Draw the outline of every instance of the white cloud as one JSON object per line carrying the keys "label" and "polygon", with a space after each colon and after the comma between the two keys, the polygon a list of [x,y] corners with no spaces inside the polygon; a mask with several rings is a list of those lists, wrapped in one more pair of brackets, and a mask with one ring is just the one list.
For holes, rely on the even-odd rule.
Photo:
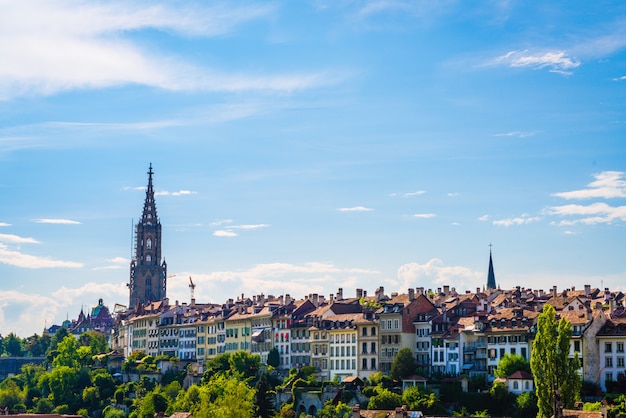
{"label": "white cloud", "polygon": [[539,132],[534,131],[530,131],[526,132],[522,131],[510,131],[512,132],[500,133],[496,134],[493,136],[500,137],[515,137],[522,138],[534,136]]}
{"label": "white cloud", "polygon": [[502,219],[503,220],[494,220],[492,225],[503,226],[508,227],[514,225],[521,225],[533,223],[543,219],[540,217],[531,217],[525,214],[524,214],[519,217]]}
{"label": "white cloud", "polygon": [[474,285],[477,281],[486,280],[486,275],[482,272],[475,272],[464,266],[445,266],[442,260],[434,258],[423,264],[413,262],[400,266],[397,273],[399,290],[404,291],[409,288],[414,287],[418,285],[423,286],[424,281],[433,285],[453,284],[459,292],[469,285]]}
{"label": "white cloud", "polygon": [[580,62],[575,59],[568,57],[566,52],[562,51],[551,51],[531,53],[527,50],[522,51],[514,50],[496,58],[492,63],[498,65],[505,65],[511,67],[526,67],[534,69],[539,69],[548,68],[551,72],[555,72],[568,75],[574,69],[580,66]]}
{"label": "white cloud", "polygon": [[622,81],[626,80],[626,76],[623,76],[619,77],[613,78],[614,81]]}
{"label": "white cloud", "polygon": [[559,226],[567,226],[577,224],[585,224],[590,225],[594,224],[611,223],[617,221],[626,221],[626,206],[622,206],[614,207],[602,202],[586,205],[578,205],[574,204],[550,207],[546,209],[548,214],[560,216],[581,216],[581,218],[573,220],[564,220],[555,224]]}
{"label": "white cloud", "polygon": [[424,190],[419,190],[414,192],[400,193],[393,193],[389,195],[392,197],[399,197],[408,198],[422,195],[426,193],[426,191]]}
{"label": "white cloud", "polygon": [[[209,301],[213,303],[222,302],[227,298],[243,293],[247,295],[264,293],[278,295],[288,293],[293,297],[300,298],[311,293],[324,294],[325,289],[330,288],[334,294],[338,286],[346,289],[359,287],[364,277],[381,274],[377,271],[357,268],[343,268],[328,262],[309,262],[304,264],[277,263],[257,264],[246,270],[238,271],[221,271],[208,274],[189,272],[178,273],[168,281],[168,293],[170,300],[175,299],[185,300],[189,298],[188,279],[190,275],[196,285],[195,293],[196,299]],[[349,296],[344,293],[344,297]]]}
{"label": "white cloud", "polygon": [[455,197],[460,195],[460,193],[456,192],[451,192],[446,194],[448,195],[446,196],[451,197]]}
{"label": "white cloud", "polygon": [[217,237],[233,237],[237,236],[237,233],[233,232],[234,231],[222,230],[218,230],[214,232],[213,235]]}
{"label": "white cloud", "polygon": [[46,218],[42,218],[40,219],[33,219],[32,221],[36,223],[53,224],[81,224],[80,222],[72,220],[66,219],[58,219]]}
{"label": "white cloud", "polygon": [[19,267],[36,269],[41,268],[79,268],[83,266],[82,263],[67,261],[57,260],[25,254],[18,251],[11,250],[3,244],[0,243],[0,263],[2,263]]}
{"label": "white cloud", "polygon": [[426,219],[428,218],[432,218],[436,216],[436,214],[428,213],[424,213],[420,214],[414,214],[413,217],[418,218]]}
{"label": "white cloud", "polygon": [[623,179],[626,173],[617,171],[605,171],[592,175],[596,180],[590,183],[586,189],[555,193],[552,195],[570,200],[571,199],[581,199],[602,198],[606,199],[613,198],[622,198],[626,197],[626,180]]}
{"label": "white cloud", "polygon": [[182,190],[175,192],[161,191],[155,192],[155,196],[182,196],[195,194],[197,193],[192,191],[186,190]]}
{"label": "white cloud", "polygon": [[0,234],[0,242],[9,243],[19,244],[26,243],[34,243],[36,244],[40,242],[38,241],[33,238],[26,238],[11,234]]}
{"label": "white cloud", "polygon": [[481,222],[485,222],[489,219],[489,215],[486,214],[482,216],[477,219]]}
{"label": "white cloud", "polygon": [[12,226],[12,225],[8,223],[0,222],[0,227],[5,227]]}
{"label": "white cloud", "polygon": [[0,54],[3,58],[3,64],[0,68],[0,99],[8,99],[23,95],[49,95],[68,90],[137,84],[172,90],[236,91],[255,90],[293,91],[334,82],[328,74],[314,73],[279,75],[246,74],[234,72],[221,72],[196,66],[176,58],[169,53],[148,48],[126,35],[132,31],[155,30],[188,37],[224,35],[239,25],[249,21],[270,17],[274,13],[271,5],[249,6],[235,6],[227,2],[203,7],[175,7],[165,3],[94,2],[65,0],[53,2],[37,0],[28,2],[10,2],[3,5],[3,12],[0,16]]}
{"label": "white cloud", "polygon": [[221,220],[210,223],[211,226],[220,226],[225,224],[229,224],[233,222],[233,220],[231,219],[227,219],[225,220]]}
{"label": "white cloud", "polygon": [[271,225],[267,224],[247,224],[243,225],[236,225],[228,226],[228,229],[233,229],[252,230],[259,229],[268,227]]}
{"label": "white cloud", "polygon": [[354,207],[349,207],[339,208],[336,210],[343,212],[357,212],[374,211],[372,210],[374,209],[361,206],[358,206]]}

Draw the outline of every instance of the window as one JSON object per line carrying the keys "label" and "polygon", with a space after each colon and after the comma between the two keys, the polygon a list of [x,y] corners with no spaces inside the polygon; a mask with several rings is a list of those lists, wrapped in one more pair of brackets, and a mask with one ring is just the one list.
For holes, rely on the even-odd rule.
{"label": "window", "polygon": [[147,249],[151,249],[152,247],[152,242],[151,238],[148,238],[146,242],[146,245]]}
{"label": "window", "polygon": [[522,347],[521,350],[521,356],[522,356],[527,359],[527,349],[524,347]]}
{"label": "window", "polygon": [[373,370],[377,369],[376,368],[376,360],[377,359],[373,358],[371,360],[371,367],[369,367]]}
{"label": "window", "polygon": [[371,336],[376,336],[376,329],[377,328],[373,327],[371,329]]}
{"label": "window", "polygon": [[605,360],[605,367],[613,367],[613,358],[611,357],[606,357]]}
{"label": "window", "polygon": [[613,373],[611,372],[607,372],[605,375],[605,381],[613,381]]}
{"label": "window", "polygon": [[611,353],[612,351],[612,343],[610,342],[606,342],[605,344],[605,348],[604,352],[607,353]]}
{"label": "window", "polygon": [[574,341],[574,350],[575,352],[579,352],[581,351],[580,348],[580,341]]}
{"label": "window", "polygon": [[624,343],[620,342],[616,343],[616,352],[619,353],[623,353],[624,351]]}
{"label": "window", "polygon": [[400,320],[396,319],[394,321],[394,329],[399,329],[399,321]]}
{"label": "window", "polygon": [[391,329],[391,320],[387,320],[386,323],[387,321],[387,329]]}
{"label": "window", "polygon": [[367,336],[367,328],[363,327],[365,328],[362,328],[362,336]]}
{"label": "window", "polygon": [[624,368],[624,357],[617,357],[617,367],[620,368]]}
{"label": "window", "polygon": [[528,391],[530,390],[530,385],[529,381],[525,381],[525,390]]}
{"label": "window", "polygon": [[513,384],[513,388],[514,390],[518,390],[519,388],[519,383],[518,381],[514,381]]}

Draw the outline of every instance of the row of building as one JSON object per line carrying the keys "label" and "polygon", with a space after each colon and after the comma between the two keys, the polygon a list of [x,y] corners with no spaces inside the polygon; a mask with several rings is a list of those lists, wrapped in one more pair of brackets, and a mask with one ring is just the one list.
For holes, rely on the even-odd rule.
{"label": "row of building", "polygon": [[546,304],[554,306],[559,317],[567,319],[572,325],[571,357],[576,351],[581,361],[580,372],[585,380],[596,382],[606,389],[606,382],[615,380],[625,373],[626,314],[623,307],[623,294],[586,286],[580,290],[573,288],[557,291],[556,286],[548,292],[517,287],[511,290],[489,289],[460,293],[448,286],[433,291],[422,288],[409,288],[407,293],[385,295],[382,286],[372,295],[358,288],[353,297],[345,297],[341,288],[329,298],[314,293],[297,300],[288,295],[278,297],[259,295],[248,298],[243,295],[223,304],[177,303],[170,305],[166,299],[120,313],[110,334],[112,347],[127,356],[139,350],[153,356],[168,355],[199,364],[199,368],[216,356],[241,350],[258,355],[266,362],[270,349],[277,348],[279,355],[279,369],[307,366],[314,366],[320,380],[351,377],[366,378],[378,371],[389,373],[395,357],[402,348],[411,348],[423,373],[462,374],[485,374],[492,380],[499,361],[505,354],[518,354],[530,360],[538,315]]}

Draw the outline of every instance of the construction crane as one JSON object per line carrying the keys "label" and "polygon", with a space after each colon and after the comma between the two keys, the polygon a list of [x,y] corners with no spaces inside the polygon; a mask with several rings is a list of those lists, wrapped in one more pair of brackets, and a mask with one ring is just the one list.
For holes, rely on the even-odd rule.
{"label": "construction crane", "polygon": [[195,299],[195,289],[196,285],[193,282],[191,276],[189,278],[189,287],[191,290],[191,298],[192,300]]}

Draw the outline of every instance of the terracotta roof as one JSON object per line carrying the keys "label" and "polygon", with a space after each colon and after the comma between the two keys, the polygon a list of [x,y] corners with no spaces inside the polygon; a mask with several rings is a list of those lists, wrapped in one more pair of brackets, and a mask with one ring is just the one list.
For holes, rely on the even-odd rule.
{"label": "terracotta roof", "polygon": [[507,379],[522,379],[526,380],[533,379],[533,376],[527,372],[523,371],[517,371],[507,377]]}

